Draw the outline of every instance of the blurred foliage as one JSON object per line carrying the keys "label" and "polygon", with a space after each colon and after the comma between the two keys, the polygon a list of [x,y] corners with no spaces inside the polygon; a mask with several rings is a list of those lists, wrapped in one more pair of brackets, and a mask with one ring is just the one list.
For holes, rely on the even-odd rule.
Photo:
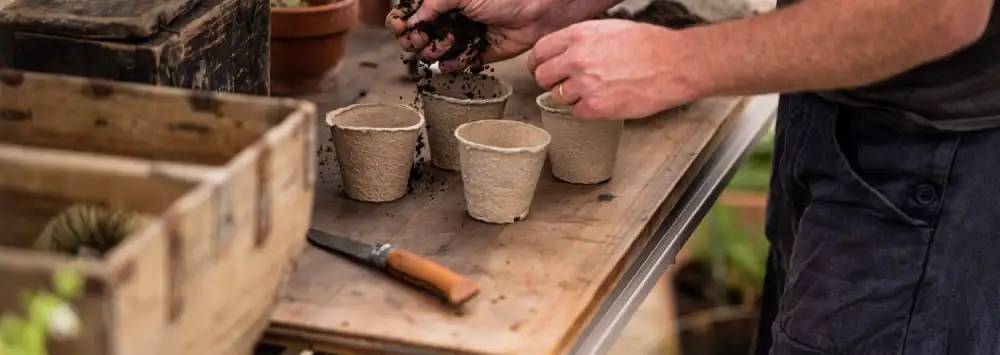
{"label": "blurred foliage", "polygon": [[[763,232],[764,221],[740,221],[741,213],[738,208],[721,203],[717,203],[702,222],[701,228],[704,234],[694,245],[693,260],[709,270],[718,296],[712,298],[723,301],[726,297],[722,295],[728,290],[739,291],[742,304],[749,306],[755,305],[760,297],[769,247]],[[727,189],[764,194],[769,190],[774,142],[773,131],[769,131],[751,153],[747,160],[735,174]]]}
{"label": "blurred foliage", "polygon": [[61,269],[52,276],[52,291],[36,291],[25,293],[23,301],[25,315],[7,314],[0,315],[0,355],[47,355],[46,340],[50,337],[57,339],[65,339],[75,337],[79,331],[79,318],[69,302],[81,296],[83,288],[83,279],[79,274],[71,269]]}
{"label": "blurred foliage", "polygon": [[706,227],[706,237],[696,244],[693,254],[694,261],[709,269],[717,295],[714,299],[719,300],[725,299],[725,290],[739,291],[741,303],[748,306],[756,304],[761,294],[769,246],[762,230],[755,230],[738,222],[736,209],[718,204],[710,212],[703,225]]}
{"label": "blurred foliage", "polygon": [[761,139],[759,143],[747,158],[747,160],[735,174],[727,188],[739,190],[749,191],[768,192],[771,173],[771,161],[773,156],[774,142],[775,139],[773,131],[769,131]]}

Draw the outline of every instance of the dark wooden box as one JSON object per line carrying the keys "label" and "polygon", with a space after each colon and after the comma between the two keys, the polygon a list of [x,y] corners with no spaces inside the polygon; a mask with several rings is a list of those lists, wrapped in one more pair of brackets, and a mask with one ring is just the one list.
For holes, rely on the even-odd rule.
{"label": "dark wooden box", "polygon": [[264,0],[14,0],[10,4],[0,7],[0,67],[178,87],[190,89],[265,95],[269,93],[269,1]]}

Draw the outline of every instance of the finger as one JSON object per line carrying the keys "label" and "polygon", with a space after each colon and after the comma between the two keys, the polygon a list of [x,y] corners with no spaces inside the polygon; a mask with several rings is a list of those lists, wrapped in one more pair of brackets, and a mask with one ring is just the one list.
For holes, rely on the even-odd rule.
{"label": "finger", "polygon": [[402,10],[398,9],[392,9],[387,16],[385,22],[385,27],[394,33],[398,35],[406,31],[407,26],[406,21],[402,18],[405,16]]}
{"label": "finger", "polygon": [[580,100],[585,93],[581,89],[577,79],[572,78],[556,85],[551,91],[552,92],[551,97],[553,101],[562,106],[571,106]]}
{"label": "finger", "polygon": [[450,59],[452,60],[443,61],[439,62],[439,69],[444,73],[456,73],[460,72],[464,70],[469,66],[461,60],[457,59]]}
{"label": "finger", "polygon": [[608,119],[607,114],[602,106],[601,101],[593,97],[589,97],[578,101],[573,107],[573,117],[579,119],[588,120]]}
{"label": "finger", "polygon": [[569,47],[575,35],[572,27],[549,34],[542,38],[535,44],[528,61],[529,70],[534,73],[537,67],[543,63],[565,52]]}
{"label": "finger", "polygon": [[533,73],[536,81],[540,86],[546,89],[551,89],[557,84],[570,78],[573,73],[571,66],[567,64],[569,60],[568,55],[561,55],[545,62],[539,65]]}
{"label": "finger", "polygon": [[458,8],[460,4],[460,0],[424,0],[423,2],[417,10],[407,21],[408,27],[413,27],[418,23],[432,21],[439,15],[450,10]]}
{"label": "finger", "polygon": [[428,35],[421,31],[412,30],[399,37],[400,46],[405,50],[411,52],[416,52],[421,50],[427,46],[430,41]]}
{"label": "finger", "polygon": [[619,120],[629,118],[623,114],[624,110],[613,101],[606,96],[598,94],[591,94],[584,97],[573,106],[573,116],[578,119],[585,120]]}
{"label": "finger", "polygon": [[440,69],[444,72],[453,73],[463,71],[470,67],[481,64],[481,61],[477,55],[473,52],[468,51],[463,53],[456,58],[451,60],[443,61],[440,64]]}
{"label": "finger", "polygon": [[470,48],[468,48],[457,56],[456,58],[442,61],[439,66],[442,71],[451,73],[463,71],[468,68],[482,63],[478,52]]}
{"label": "finger", "polygon": [[426,47],[430,43],[430,39],[428,34],[422,31],[412,30],[408,35],[412,44],[414,49],[420,49]]}
{"label": "finger", "polygon": [[435,61],[449,50],[450,50],[454,42],[454,37],[451,33],[447,33],[445,38],[429,42],[431,43],[422,49],[421,56],[424,60],[431,61]]}
{"label": "finger", "polygon": [[457,73],[462,71],[467,67],[462,61],[455,59],[451,60],[443,61],[439,62],[439,69],[444,73]]}
{"label": "finger", "polygon": [[423,48],[421,47],[417,47],[411,39],[410,34],[411,33],[407,33],[397,38],[398,43],[400,47],[405,51],[410,52],[415,52]]}

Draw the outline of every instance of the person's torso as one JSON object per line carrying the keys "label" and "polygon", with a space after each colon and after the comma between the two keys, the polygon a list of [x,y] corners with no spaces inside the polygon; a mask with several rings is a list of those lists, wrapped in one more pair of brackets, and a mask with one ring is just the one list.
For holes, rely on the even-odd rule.
{"label": "person's torso", "polygon": [[[984,34],[977,42],[945,58],[926,64],[884,81],[860,88],[819,93],[824,98],[862,110],[869,116],[884,123],[907,128],[959,131],[1000,127],[1000,2],[994,4],[990,22]],[[778,0],[779,6],[790,5],[798,0]]]}

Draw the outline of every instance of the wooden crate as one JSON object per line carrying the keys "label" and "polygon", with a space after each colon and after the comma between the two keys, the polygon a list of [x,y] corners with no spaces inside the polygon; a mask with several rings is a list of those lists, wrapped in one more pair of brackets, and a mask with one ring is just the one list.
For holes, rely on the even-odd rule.
{"label": "wooden crate", "polygon": [[0,6],[0,67],[108,79],[203,90],[267,95],[269,91],[269,4],[267,0],[167,0],[147,1],[125,0],[78,0],[74,1],[16,1],[6,6]]}
{"label": "wooden crate", "polygon": [[[267,322],[279,286],[286,277],[293,257],[302,249],[310,217],[315,177],[315,107],[297,101],[195,93],[182,90],[0,70],[0,211],[0,223],[9,233],[0,237],[0,280],[6,280],[0,290],[0,312],[14,310],[23,291],[47,286],[51,272],[64,265],[76,265],[87,277],[86,297],[78,304],[85,323],[83,336],[72,343],[53,344],[54,354],[246,354]],[[46,221],[67,205],[82,200],[158,215],[158,222],[120,245],[102,260],[81,260],[27,249]]]}

